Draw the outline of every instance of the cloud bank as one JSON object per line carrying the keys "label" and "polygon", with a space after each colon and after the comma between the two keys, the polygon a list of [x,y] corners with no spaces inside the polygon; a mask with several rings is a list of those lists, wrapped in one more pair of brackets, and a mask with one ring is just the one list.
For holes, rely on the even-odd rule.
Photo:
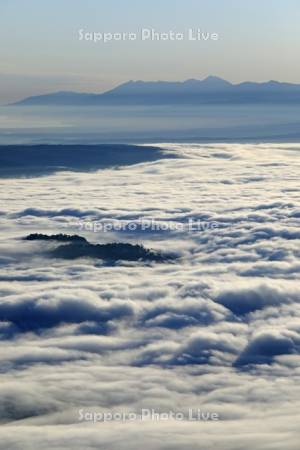
{"label": "cloud bank", "polygon": [[[296,450],[299,445],[299,382],[300,352],[299,223],[300,217],[299,184],[300,146],[295,144],[179,144],[160,144],[165,150],[165,159],[89,173],[62,172],[42,177],[1,179],[0,302],[1,375],[0,400],[1,442],[4,449],[107,449],[168,449],[283,450]],[[21,237],[34,232],[80,234],[92,243],[128,242],[178,255],[178,259],[160,264],[148,264],[142,261],[121,261],[113,265],[85,257],[74,260],[49,259],[39,251],[39,242],[21,241]],[[184,411],[195,408],[219,413],[220,421],[213,423],[178,421],[128,423],[79,423],[78,411],[82,408],[89,411],[140,411],[142,407],[162,411]],[[105,232],[82,229],[82,223],[109,220],[119,223],[152,219],[157,222],[183,225],[162,230],[113,230]],[[186,228],[189,219],[217,223],[218,227],[191,231]]]}

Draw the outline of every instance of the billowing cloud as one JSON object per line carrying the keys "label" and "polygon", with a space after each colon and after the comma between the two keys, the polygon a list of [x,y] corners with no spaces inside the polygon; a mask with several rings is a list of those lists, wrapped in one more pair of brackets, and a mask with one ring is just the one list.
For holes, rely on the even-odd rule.
{"label": "billowing cloud", "polygon": [[[300,365],[299,214],[300,209],[298,181],[300,146],[296,144],[164,144],[168,158],[94,172],[63,172],[41,177],[0,179],[0,191],[5,200],[1,206],[0,274],[0,401],[1,441],[4,448],[10,450],[39,448],[96,449],[198,449],[200,444],[207,449],[228,450],[297,450],[299,445],[298,431],[300,395],[297,379]],[[101,259],[82,258],[67,260],[47,257],[40,249],[39,243],[23,241],[22,237],[35,232],[49,234],[79,234],[92,243],[126,242],[177,255],[177,259],[160,264],[147,264],[134,261],[121,261],[111,265]],[[215,423],[168,420],[162,423],[149,420],[142,422],[79,423],[78,410],[139,412],[142,408],[187,412],[190,407],[218,413],[221,419]],[[153,229],[142,225],[150,222],[164,226]],[[115,224],[104,232],[103,224]],[[120,227],[131,223],[133,229]],[[45,249],[51,249],[51,243],[45,243]]]}

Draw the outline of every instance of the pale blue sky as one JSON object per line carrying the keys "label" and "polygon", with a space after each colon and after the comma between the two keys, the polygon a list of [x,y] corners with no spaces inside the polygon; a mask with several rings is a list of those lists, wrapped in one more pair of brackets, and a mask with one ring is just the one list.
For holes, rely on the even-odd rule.
{"label": "pale blue sky", "polygon": [[[249,80],[259,81],[273,79],[300,83],[300,63],[299,59],[300,35],[300,0],[204,0],[25,0],[0,0],[0,102],[10,101],[29,95],[59,90],[102,91],[130,79],[157,80],[181,80],[189,78],[203,78],[210,74],[218,75],[234,82]],[[140,42],[113,42],[105,45],[78,41],[78,29],[103,32],[138,31],[144,27],[151,27],[161,31],[183,31],[189,28],[200,28],[206,31],[219,33],[220,39],[216,42]]]}

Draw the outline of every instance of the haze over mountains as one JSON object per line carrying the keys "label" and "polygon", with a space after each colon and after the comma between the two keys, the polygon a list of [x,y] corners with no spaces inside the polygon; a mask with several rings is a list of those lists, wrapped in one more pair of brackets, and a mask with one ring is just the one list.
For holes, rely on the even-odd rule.
{"label": "haze over mountains", "polygon": [[63,106],[67,105],[74,106],[111,105],[136,105],[147,104],[152,105],[185,104],[189,105],[206,104],[226,104],[271,103],[300,104],[300,84],[294,84],[272,81],[260,83],[254,82],[245,82],[238,84],[233,84],[219,77],[210,76],[202,80],[192,79],[181,82],[155,81],[130,81],[120,85],[113,89],[103,93],[82,93],[65,91],[29,97],[14,104],[21,105],[37,106],[46,105]]}

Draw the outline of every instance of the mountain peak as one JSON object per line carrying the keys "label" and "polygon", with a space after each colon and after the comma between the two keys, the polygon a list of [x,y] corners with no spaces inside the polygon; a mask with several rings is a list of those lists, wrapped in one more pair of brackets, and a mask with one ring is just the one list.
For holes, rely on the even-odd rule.
{"label": "mountain peak", "polygon": [[273,80],[261,83],[257,82],[246,82],[238,84],[233,84],[217,76],[211,75],[201,80],[197,79],[188,79],[184,81],[153,81],[131,80],[124,83],[106,92],[99,94],[64,92],[43,95],[29,98],[17,103],[20,105],[87,105],[108,104],[115,105],[119,104],[142,105],[167,104],[202,104],[206,103],[217,104],[217,103],[224,104],[271,103],[291,103],[300,104],[300,85],[287,83],[277,82]]}
{"label": "mountain peak", "polygon": [[228,81],[216,76],[211,75],[202,80],[202,82],[203,84],[212,86],[216,87],[220,87],[231,86],[233,85],[229,82]]}

